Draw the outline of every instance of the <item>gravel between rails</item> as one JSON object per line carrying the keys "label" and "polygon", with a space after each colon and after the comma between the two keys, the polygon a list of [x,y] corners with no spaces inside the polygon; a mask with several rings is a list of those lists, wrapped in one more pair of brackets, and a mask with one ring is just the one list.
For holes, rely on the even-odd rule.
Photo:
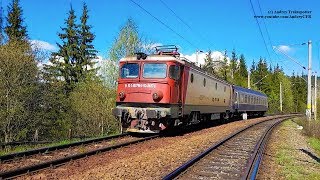
{"label": "gravel between rails", "polygon": [[32,175],[19,177],[23,179],[107,179],[160,179],[168,173],[172,171],[188,160],[206,149],[216,142],[222,139],[237,130],[254,123],[265,120],[267,118],[264,117],[260,118],[233,122],[185,134],[180,136],[159,138],[134,145],[103,153],[87,158],[82,159],[68,163],[66,165],[58,167],[54,169],[47,169]]}
{"label": "gravel between rails", "polygon": [[78,153],[81,153],[104,147],[112,146],[113,145],[131,141],[134,140],[141,139],[139,138],[128,136],[124,136],[124,137],[97,142],[82,145],[54,151],[51,151],[47,153],[36,154],[31,156],[23,157],[18,158],[13,160],[2,162],[0,162],[0,172],[3,172],[19,168],[44,162],[68,156],[74,155]]}

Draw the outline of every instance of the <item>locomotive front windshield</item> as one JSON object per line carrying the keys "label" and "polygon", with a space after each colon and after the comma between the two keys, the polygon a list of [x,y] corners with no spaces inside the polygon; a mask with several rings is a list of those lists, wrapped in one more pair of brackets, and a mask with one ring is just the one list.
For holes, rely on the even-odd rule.
{"label": "locomotive front windshield", "polygon": [[143,77],[146,78],[166,78],[167,70],[167,65],[163,63],[145,63],[143,67]]}
{"label": "locomotive front windshield", "polygon": [[136,63],[131,63],[127,64],[124,64],[121,68],[121,78],[137,78],[139,74],[139,65]]}

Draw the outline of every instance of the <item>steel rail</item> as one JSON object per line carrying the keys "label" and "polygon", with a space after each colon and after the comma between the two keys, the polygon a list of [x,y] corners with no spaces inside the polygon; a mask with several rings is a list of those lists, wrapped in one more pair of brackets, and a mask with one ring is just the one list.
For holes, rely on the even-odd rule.
{"label": "steel rail", "polygon": [[259,167],[262,160],[264,151],[268,140],[271,133],[274,128],[282,122],[288,119],[289,118],[285,118],[275,123],[269,128],[266,130],[262,136],[259,141],[256,145],[254,149],[254,151],[248,162],[246,166],[246,170],[244,172],[241,177],[242,177],[243,180],[248,179],[256,179],[256,175],[258,174]]}
{"label": "steel rail", "polygon": [[13,178],[28,173],[41,170],[46,168],[55,166],[63,164],[69,162],[69,161],[78,159],[104,152],[116,149],[130,145],[135,144],[152,139],[159,137],[159,135],[154,135],[156,136],[152,136],[145,138],[129,142],[123,143],[117,145],[106,147],[101,148],[94,150],[69,156],[62,158],[56,159],[54,160],[41,163],[12,170],[0,173],[0,179],[4,179]]}
{"label": "steel rail", "polygon": [[185,171],[194,164],[200,160],[215,149],[216,149],[220,146],[245,130],[249,129],[254,126],[262,123],[268,121],[273,120],[279,118],[287,119],[295,116],[297,115],[287,115],[289,116],[285,116],[273,118],[252,124],[239,130],[235,132],[223,139],[219,141],[213,145],[203,152],[199,154],[195,157],[185,163],[173,171],[169,174],[164,177],[163,176],[163,180],[170,180],[175,178]]}
{"label": "steel rail", "polygon": [[6,155],[0,156],[0,162],[5,161],[11,160],[18,157],[22,157],[29,156],[41,153],[46,153],[52,151],[63,149],[64,149],[81,145],[108,140],[117,138],[129,135],[126,133],[124,134],[122,134],[104,137],[92,139],[66,144],[54,146],[40,148],[34,149],[29,150],[21,152],[8,154]]}

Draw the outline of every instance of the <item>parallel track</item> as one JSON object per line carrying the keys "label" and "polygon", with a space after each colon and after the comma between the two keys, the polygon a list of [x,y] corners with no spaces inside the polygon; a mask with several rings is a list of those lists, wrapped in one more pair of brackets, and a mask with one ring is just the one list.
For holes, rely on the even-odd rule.
{"label": "parallel track", "polygon": [[265,121],[251,125],[236,132],[215,144],[202,153],[198,155],[181,166],[163,178],[164,180],[175,179],[246,179],[254,179],[258,171],[259,165],[260,164],[264,147],[269,134],[275,126],[284,120],[291,118],[293,116],[289,116]]}
{"label": "parallel track", "polygon": [[[139,138],[138,140],[128,141],[130,142],[119,143],[115,145],[102,147],[100,148],[96,148],[92,150],[86,152],[73,154],[74,155],[69,155],[65,157],[53,159],[53,160],[36,163],[31,164],[33,165],[28,165],[2,172],[0,172],[0,179],[4,179],[16,177],[31,172],[38,171],[42,169],[59,165],[69,162],[69,161],[78,159],[104,152],[116,149],[118,148],[145,141],[159,137],[158,135],[154,135],[156,136],[152,136],[144,138]],[[118,135],[110,138],[108,139],[114,139],[117,137],[121,137],[126,135]],[[12,159],[11,160],[14,162]]]}
{"label": "parallel track", "polygon": [[77,146],[84,145],[92,143],[99,142],[107,140],[109,140],[121,137],[127,136],[129,134],[118,134],[120,135],[115,135],[111,136],[98,138],[82,141],[66,144],[54,146],[39,148],[25,151],[16,153],[9,154],[1,156],[0,157],[0,163],[4,161],[9,161],[20,157],[24,157],[42,153],[46,153],[54,151],[68,148]]}

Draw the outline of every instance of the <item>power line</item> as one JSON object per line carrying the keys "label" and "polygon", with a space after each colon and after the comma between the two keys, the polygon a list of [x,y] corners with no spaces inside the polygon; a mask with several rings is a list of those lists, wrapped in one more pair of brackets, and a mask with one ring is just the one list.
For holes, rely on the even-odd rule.
{"label": "power line", "polygon": [[187,42],[192,46],[197,49],[197,47],[195,45],[185,38],[180,34],[174,30],[169,26],[159,19],[153,15],[139,4],[134,1],[135,0],[129,0],[133,3],[148,14],[155,19],[164,26],[168,29],[170,30],[178,36]]}
{"label": "power line", "polygon": [[162,4],[174,14],[179,20],[191,30],[192,30],[191,26],[190,26],[181,18],[164,2],[165,1],[159,0]]}
{"label": "power line", "polygon": [[288,55],[284,52],[275,46],[272,48],[276,49],[281,53],[287,57],[294,62],[300,66],[304,69],[306,70],[306,67],[301,64],[296,60]]}
{"label": "power line", "polygon": [[[257,19],[258,18],[255,18],[257,24],[259,28],[260,34],[262,37],[265,47],[271,62],[272,62],[271,58],[267,45],[264,37],[259,23]],[[256,15],[253,5],[251,0],[250,0],[251,8],[253,12],[255,17],[256,17]]]}
{"label": "power line", "polygon": [[188,27],[190,31],[191,31],[198,36],[203,40],[209,43],[210,45],[211,46],[215,46],[205,38],[200,34],[200,35],[195,31],[193,29],[190,25],[187,25],[189,24],[185,22],[187,21],[185,21],[174,12],[163,0],[158,0],[170,11],[171,11],[172,14],[178,19],[187,27]]}
{"label": "power line", "polygon": [[[269,32],[264,19],[262,19],[264,26],[266,30],[267,35],[271,48],[273,46],[272,43],[269,33]],[[257,0],[259,9],[260,11],[261,16],[262,14],[262,9],[260,4],[260,0]],[[279,62],[279,58],[277,54],[273,51],[278,59]],[[270,59],[272,65],[273,60],[272,62],[272,59]]]}

